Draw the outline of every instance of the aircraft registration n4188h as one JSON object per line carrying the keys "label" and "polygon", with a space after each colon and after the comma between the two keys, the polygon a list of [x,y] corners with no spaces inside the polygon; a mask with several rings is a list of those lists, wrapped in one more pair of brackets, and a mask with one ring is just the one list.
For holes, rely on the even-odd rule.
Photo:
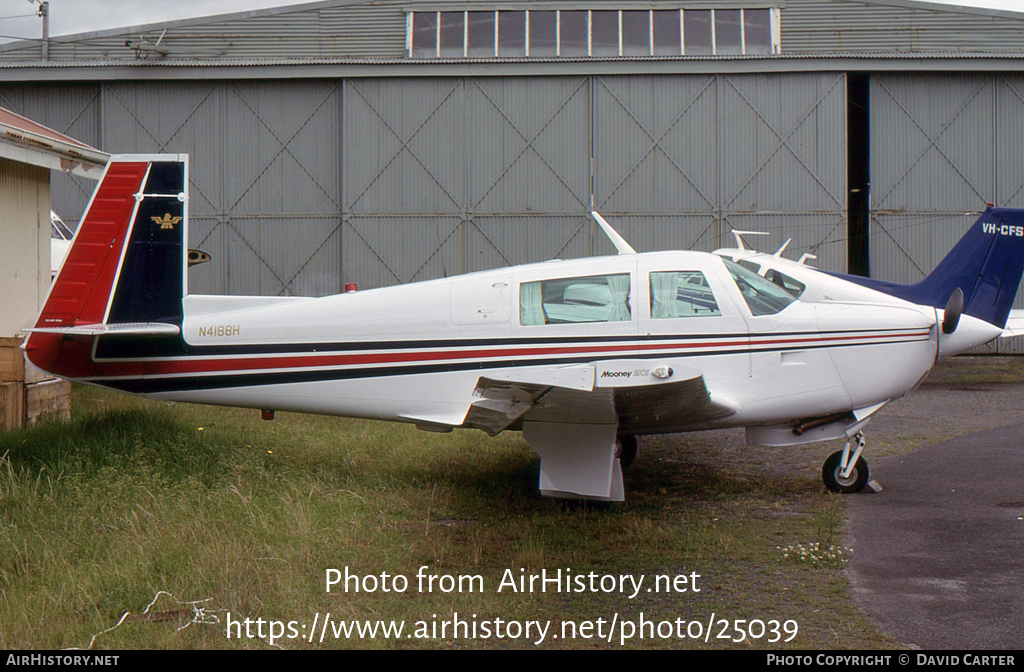
{"label": "aircraft registration n4188h", "polygon": [[[113,156],[90,202],[67,257],[24,347],[31,363],[62,377],[158,399],[358,417],[412,423],[425,430],[480,429],[492,435],[518,429],[541,458],[540,487],[545,495],[605,500],[624,499],[621,464],[632,458],[638,435],[745,426],[750,443],[784,446],[855,436],[876,411],[911,390],[931,369],[940,347],[943,320],[955,322],[932,306],[801,302],[768,280],[723,257],[692,251],[636,253],[608,227],[620,255],[531,264],[412,284],[316,298],[208,296],[187,293],[188,163],[185,155]],[[860,440],[833,455],[822,470],[827,486],[837,490],[859,490],[868,478]]]}

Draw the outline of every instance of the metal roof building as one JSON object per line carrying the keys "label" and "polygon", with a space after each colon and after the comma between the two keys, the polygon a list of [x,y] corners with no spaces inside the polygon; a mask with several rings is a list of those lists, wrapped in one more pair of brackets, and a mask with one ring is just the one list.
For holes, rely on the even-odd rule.
{"label": "metal roof building", "polygon": [[[775,246],[793,237],[789,251],[817,253],[819,266],[907,282],[929,271],[987,203],[1024,207],[1024,14],[961,8],[912,0],[514,1],[329,0],[315,3],[48,39],[29,41],[0,45],[0,103],[109,152],[188,152],[192,158],[192,245],[213,254],[213,261],[192,270],[191,287],[199,292],[319,295],[341,291],[347,281],[373,287],[525,262],[613,251],[586,216],[597,208],[640,250],[675,248],[711,249],[728,243],[730,228],[771,231]],[[55,209],[72,222],[85,206],[92,184],[61,176],[53,185]]]}

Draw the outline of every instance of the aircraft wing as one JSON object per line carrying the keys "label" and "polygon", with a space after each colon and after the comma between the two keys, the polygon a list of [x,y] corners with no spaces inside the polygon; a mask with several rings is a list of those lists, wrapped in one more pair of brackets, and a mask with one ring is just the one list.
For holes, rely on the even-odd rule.
{"label": "aircraft wing", "polygon": [[692,428],[735,413],[738,408],[727,400],[713,398],[699,370],[647,360],[608,360],[586,365],[509,372],[479,378],[463,426],[482,429],[493,436],[507,429],[522,429],[524,437],[541,458],[540,489],[546,495],[621,501],[624,496],[621,467],[616,457],[617,435]]}
{"label": "aircraft wing", "polygon": [[648,360],[611,360],[583,366],[555,367],[539,373],[535,371],[479,378],[473,394],[476,399],[470,406],[463,426],[481,429],[493,436],[509,428],[517,427],[521,421],[543,423],[616,425],[620,433],[639,433],[655,425],[662,431],[698,425],[733,414],[737,409],[726,401],[712,398],[701,372],[695,369],[665,366]]}
{"label": "aircraft wing", "polygon": [[651,360],[617,359],[578,365],[508,369],[478,378],[467,406],[429,415],[405,415],[423,429],[446,432],[457,426],[480,429],[493,436],[509,429],[522,430],[524,438],[541,457],[540,488],[545,495],[621,502],[624,497],[621,467],[616,455],[618,435],[679,431],[708,427],[712,421],[737,413],[738,406],[728,398],[712,395],[700,370]]}
{"label": "aircraft wing", "polygon": [[1008,318],[1003,331],[1000,335],[1001,338],[1009,338],[1019,336],[1024,336],[1024,309],[1014,309],[1010,310]]}

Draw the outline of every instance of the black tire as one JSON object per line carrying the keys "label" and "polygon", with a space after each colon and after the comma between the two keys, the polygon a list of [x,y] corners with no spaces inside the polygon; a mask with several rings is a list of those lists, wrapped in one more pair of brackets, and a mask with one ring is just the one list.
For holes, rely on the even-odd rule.
{"label": "black tire", "polygon": [[836,451],[827,458],[822,467],[822,476],[824,484],[830,491],[846,494],[861,492],[869,480],[869,471],[867,463],[862,456],[858,458],[849,477],[845,479],[840,476],[841,471],[842,451]]}
{"label": "black tire", "polygon": [[616,443],[616,455],[620,462],[620,466],[623,470],[627,468],[633,463],[639,452],[639,441],[637,435],[618,435]]}

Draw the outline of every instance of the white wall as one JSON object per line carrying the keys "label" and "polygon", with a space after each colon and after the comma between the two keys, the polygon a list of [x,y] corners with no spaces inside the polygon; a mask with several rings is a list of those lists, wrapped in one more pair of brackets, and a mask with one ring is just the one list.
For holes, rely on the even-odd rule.
{"label": "white wall", "polygon": [[50,250],[50,170],[0,158],[0,337],[21,336],[20,330],[31,326],[47,293],[50,280],[49,258]]}

